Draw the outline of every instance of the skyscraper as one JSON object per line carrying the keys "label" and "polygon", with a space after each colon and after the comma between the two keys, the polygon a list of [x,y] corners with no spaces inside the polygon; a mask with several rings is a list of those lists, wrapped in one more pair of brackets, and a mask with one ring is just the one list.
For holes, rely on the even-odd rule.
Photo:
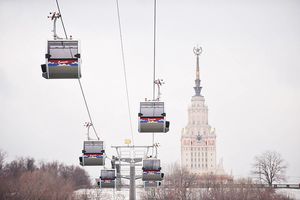
{"label": "skyscraper", "polygon": [[188,122],[186,126],[182,131],[181,136],[181,163],[182,167],[187,168],[191,173],[195,173],[200,175],[207,174],[217,174],[216,157],[216,137],[215,130],[209,125],[208,120],[208,108],[205,104],[205,99],[201,92],[202,87],[201,86],[200,74],[199,61],[199,57],[202,52],[202,48],[194,48],[194,53],[196,57],[196,74],[195,85],[194,89],[196,94],[192,98],[188,110]]}

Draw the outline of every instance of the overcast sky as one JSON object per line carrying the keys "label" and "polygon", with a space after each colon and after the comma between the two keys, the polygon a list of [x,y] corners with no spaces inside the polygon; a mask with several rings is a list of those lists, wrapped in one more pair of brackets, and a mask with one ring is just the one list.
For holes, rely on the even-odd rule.
{"label": "overcast sky", "polygon": [[[225,170],[238,177],[249,176],[254,156],[268,150],[274,150],[280,153],[288,164],[287,174],[290,181],[300,181],[300,146],[300,56],[300,2],[296,0],[232,0],[224,1],[184,0],[158,0],[157,21],[157,75],[166,82],[162,89],[162,100],[166,101],[167,117],[171,122],[170,133],[156,135],[155,140],[161,144],[159,155],[164,166],[180,161],[180,134],[187,122],[187,109],[194,91],[195,59],[192,50],[198,43],[203,49],[200,61],[202,91],[209,109],[209,124],[217,129],[217,159],[223,158]],[[47,17],[50,11],[56,11],[55,0],[0,0],[0,101],[1,105],[0,124],[0,148],[8,152],[8,160],[21,156],[31,156],[39,160],[51,161],[55,160],[77,165],[86,131],[83,125],[88,119],[77,80],[47,80],[41,77],[40,64],[44,63],[44,57],[47,39],[51,39],[52,24]],[[68,34],[81,40],[82,60],[82,82],[94,121],[95,126],[106,145],[108,155],[113,155],[112,145],[122,145],[125,139],[130,137],[125,89],[118,31],[116,5],[115,1],[101,0],[60,0],[61,9]],[[131,110],[133,118],[133,128],[137,131],[137,116],[140,101],[152,95],[152,72],[153,48],[152,39],[153,1],[145,0],[119,0],[121,13]],[[151,134],[142,134],[134,131],[135,145],[150,145]],[[99,168],[87,168],[93,177],[98,175]],[[61,26],[58,25],[59,34],[63,36]]]}

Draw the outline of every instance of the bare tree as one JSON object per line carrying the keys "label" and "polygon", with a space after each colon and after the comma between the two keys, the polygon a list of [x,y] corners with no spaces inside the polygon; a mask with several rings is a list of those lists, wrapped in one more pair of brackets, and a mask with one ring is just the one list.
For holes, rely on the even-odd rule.
{"label": "bare tree", "polygon": [[193,192],[192,188],[196,182],[197,177],[196,175],[191,173],[186,169],[181,169],[179,165],[175,164],[174,164],[170,166],[169,165],[167,172],[168,172],[165,177],[165,179],[163,184],[164,186],[157,188],[152,188],[148,190],[142,194],[141,199],[146,200],[154,200],[152,199],[159,200],[167,199],[178,200],[182,200],[195,199],[197,198],[193,198]]}
{"label": "bare tree", "polygon": [[5,156],[6,158],[6,153],[0,149],[0,175],[1,175],[4,164]]}
{"label": "bare tree", "polygon": [[83,169],[77,166],[68,166],[64,164],[55,161],[53,162],[47,163],[41,162],[40,165],[40,170],[42,170],[50,173],[55,176],[61,177],[65,180],[67,180],[73,182],[74,189],[76,190],[82,188],[87,188],[91,187],[91,182],[87,172]]}
{"label": "bare tree", "polygon": [[74,191],[80,188],[90,188],[90,180],[86,171],[78,166],[68,166],[64,164],[56,162],[46,163],[43,162],[38,165],[35,164],[35,159],[31,158],[19,158],[10,162],[4,163],[5,153],[0,150],[0,199],[43,199],[47,200],[58,199],[72,200]]}
{"label": "bare tree", "polygon": [[51,173],[39,170],[32,172],[28,171],[28,172],[23,173],[19,180],[20,184],[20,189],[16,192],[17,196],[16,195],[17,199],[43,199],[47,200],[58,199],[63,199],[67,200],[72,199],[73,191],[73,187],[72,182],[66,180],[62,177],[55,177]]}
{"label": "bare tree", "polygon": [[71,176],[74,183],[75,190],[76,189],[83,188],[89,188],[91,187],[91,183],[88,173],[83,169],[77,166],[73,169]]}
{"label": "bare tree", "polygon": [[177,199],[182,200],[191,199],[192,191],[191,187],[192,188],[195,183],[197,179],[197,175],[190,173],[188,170],[177,165],[174,165],[169,168],[168,172],[171,172],[167,174],[165,179],[165,183],[173,188],[174,188],[174,190],[169,196],[171,195],[173,199]]}
{"label": "bare tree", "polygon": [[2,150],[0,148],[0,199],[5,199],[6,197],[6,192],[9,188],[9,185],[7,181],[5,176],[4,175],[4,163],[6,155],[6,153]]}
{"label": "bare tree", "polygon": [[141,194],[140,199],[145,200],[199,200],[197,199],[206,200],[242,200],[289,200],[293,199],[286,195],[278,194],[273,190],[269,188],[260,188],[249,179],[244,179],[235,181],[233,180],[228,181],[224,180],[219,177],[211,175],[206,175],[198,176],[189,172],[187,169],[182,169],[177,165],[173,165],[168,168],[166,176],[162,186],[157,188],[152,188],[147,190]]}
{"label": "bare tree", "polygon": [[253,165],[253,169],[252,173],[257,176],[258,176],[259,180],[264,182],[270,185],[270,186],[275,182],[280,182],[285,180],[285,171],[287,167],[287,166],[280,154],[274,151],[267,151],[262,154],[258,156],[255,157],[255,161]]}
{"label": "bare tree", "polygon": [[206,200],[212,200],[210,199],[219,200],[273,200],[292,200],[292,198],[287,195],[283,195],[275,193],[274,190],[270,190],[269,188],[260,188],[256,187],[254,183],[249,179],[245,179],[243,180],[237,180],[233,186],[231,183],[223,183],[214,186],[208,190],[200,190],[200,193],[197,199]]}

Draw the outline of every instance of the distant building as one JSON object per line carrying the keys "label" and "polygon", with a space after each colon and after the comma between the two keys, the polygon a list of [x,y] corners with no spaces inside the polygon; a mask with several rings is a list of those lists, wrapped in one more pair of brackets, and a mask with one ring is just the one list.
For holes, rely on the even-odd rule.
{"label": "distant building", "polygon": [[194,90],[196,95],[192,96],[191,103],[188,109],[188,123],[184,129],[182,129],[181,138],[181,165],[192,173],[200,175],[204,175],[208,174],[219,175],[225,174],[223,168],[222,163],[217,165],[216,160],[216,137],[215,130],[209,125],[208,120],[208,108],[205,104],[205,98],[201,95],[201,91],[202,87],[200,85],[201,82],[200,77],[199,61],[199,57],[202,51],[202,48],[194,48],[194,52],[196,56],[196,77]]}

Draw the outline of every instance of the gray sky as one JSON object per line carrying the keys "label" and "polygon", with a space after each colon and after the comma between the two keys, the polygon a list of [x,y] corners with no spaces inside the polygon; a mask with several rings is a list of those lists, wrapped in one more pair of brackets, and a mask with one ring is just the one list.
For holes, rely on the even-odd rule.
{"label": "gray sky", "polygon": [[[299,157],[300,127],[299,119],[300,107],[300,56],[300,2],[296,0],[255,1],[251,0],[239,1],[220,1],[188,0],[182,1],[158,0],[157,33],[157,75],[165,80],[166,84],[162,88],[163,98],[167,108],[167,117],[171,122],[170,132],[166,134],[157,134],[156,139],[161,145],[159,154],[164,166],[180,160],[180,134],[187,121],[187,108],[192,95],[195,75],[195,58],[192,52],[193,45],[200,44],[204,51],[200,58],[201,79],[203,88],[202,92],[209,108],[209,124],[217,129],[217,158],[223,158],[225,169],[237,176],[248,176],[254,156],[266,150],[276,150],[289,162],[287,173],[291,181],[300,181],[300,161]],[[0,148],[9,153],[8,160],[21,156],[30,156],[47,161],[56,160],[77,165],[86,131],[83,125],[88,119],[77,80],[46,80],[41,77],[40,64],[44,62],[46,40],[52,37],[52,24],[47,18],[48,12],[56,10],[55,1],[23,0],[0,0],[0,100],[1,104],[0,125]],[[113,153],[109,146],[123,144],[124,139],[130,137],[124,81],[121,60],[120,44],[118,32],[116,6],[115,1],[93,0],[86,1],[72,0],[60,0],[61,7],[68,34],[82,41],[82,82],[94,120],[94,124],[106,144],[109,156]],[[131,107],[133,118],[133,129],[137,131],[137,117],[139,102],[152,95],[152,18],[153,1],[120,0],[120,4]],[[150,144],[152,134],[141,134],[135,131],[135,144]],[[98,168],[87,168],[93,176],[99,175]],[[63,30],[58,25],[61,35]]]}

